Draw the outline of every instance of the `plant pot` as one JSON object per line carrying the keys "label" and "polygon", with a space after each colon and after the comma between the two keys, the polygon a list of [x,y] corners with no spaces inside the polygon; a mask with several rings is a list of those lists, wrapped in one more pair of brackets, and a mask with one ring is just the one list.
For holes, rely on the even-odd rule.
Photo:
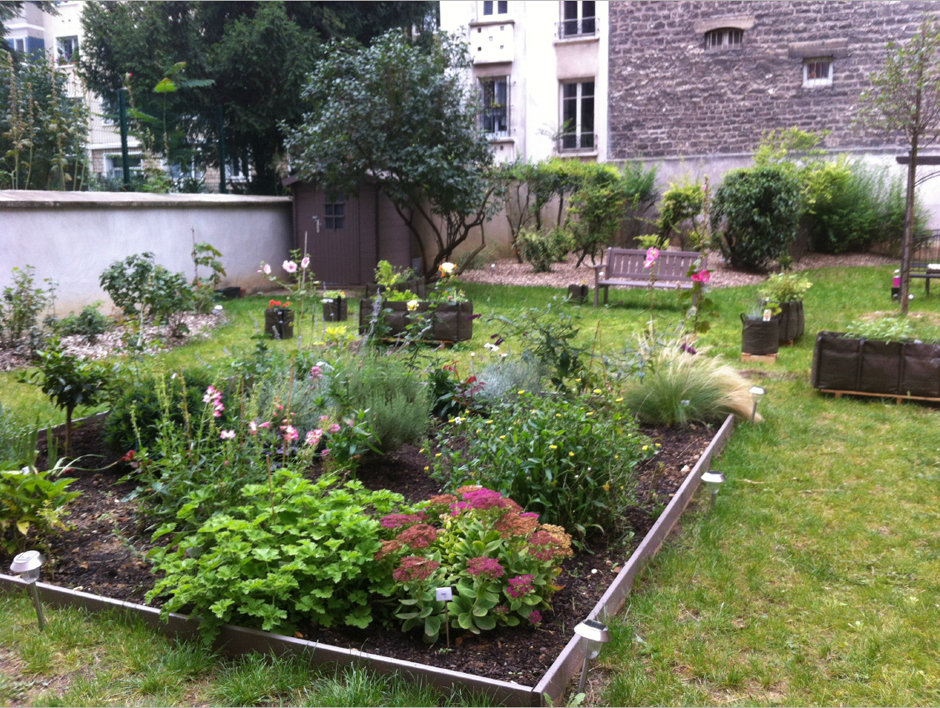
{"label": "plant pot", "polygon": [[265,310],[265,335],[277,339],[291,339],[294,337],[293,328],[294,315],[293,311],[287,308],[273,307]]}
{"label": "plant pot", "polygon": [[215,290],[215,293],[226,299],[235,299],[243,296],[244,290],[237,286],[233,286]]}
{"label": "plant pot", "polygon": [[781,344],[797,340],[803,336],[805,329],[805,322],[803,305],[803,301],[795,301],[791,302],[782,302],[777,304],[781,311],[775,317],[778,323],[779,341]]}
{"label": "plant pot", "polygon": [[779,328],[777,320],[772,318],[767,321],[760,319],[751,319],[742,314],[741,318],[743,327],[742,332],[742,352],[747,354],[763,356],[777,353],[779,348]]}
{"label": "plant pot", "polygon": [[840,333],[824,331],[817,334],[813,360],[811,381],[814,388],[844,391],[859,391],[858,374],[860,359],[861,339],[846,338]]}
{"label": "plant pot", "polygon": [[[382,306],[386,337],[397,337],[405,334],[412,318],[433,310],[432,328],[425,336],[436,341],[457,342],[471,339],[473,331],[473,302],[439,303],[420,301],[415,311],[409,311],[407,301],[383,301]],[[360,301],[359,322],[359,334],[365,334],[368,330],[373,315],[374,299],[366,298]]]}
{"label": "plant pot", "polygon": [[[414,278],[407,281],[391,286],[391,290],[395,292],[400,292],[409,291],[415,294],[420,299],[427,297],[426,284],[424,279]],[[370,283],[365,286],[365,298],[372,298],[386,289],[386,286],[382,286],[375,283]]]}
{"label": "plant pot", "polygon": [[578,304],[583,304],[588,297],[589,293],[589,287],[585,284],[572,284],[568,286],[568,298],[570,302]]}
{"label": "plant pot", "polygon": [[859,390],[870,393],[893,394],[901,393],[900,388],[900,383],[902,363],[902,342],[886,342],[875,340],[862,340],[858,380]]}
{"label": "plant pot", "polygon": [[346,321],[348,318],[348,303],[347,298],[339,297],[340,298],[323,299],[323,318],[325,322],[333,322]]}

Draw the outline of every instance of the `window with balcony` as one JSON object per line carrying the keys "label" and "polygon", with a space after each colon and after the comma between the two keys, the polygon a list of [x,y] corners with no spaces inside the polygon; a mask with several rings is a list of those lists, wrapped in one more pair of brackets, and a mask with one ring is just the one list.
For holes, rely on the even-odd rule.
{"label": "window with balcony", "polygon": [[828,86],[832,85],[832,57],[817,57],[803,60],[803,87],[814,88]]}
{"label": "window with balcony", "polygon": [[562,83],[561,88],[561,108],[562,128],[559,144],[560,150],[594,150],[596,145],[594,132],[595,92],[595,81]]}
{"label": "window with balcony", "polygon": [[480,79],[483,107],[481,117],[483,131],[491,137],[505,137],[509,135],[509,76],[499,76],[497,77],[484,77]]}
{"label": "window with balcony", "polygon": [[58,37],[56,40],[56,53],[57,63],[61,64],[74,64],[78,58],[79,45],[77,36],[70,36],[66,37]]}
{"label": "window with balcony", "polygon": [[492,0],[484,0],[483,5],[483,16],[493,16],[495,9],[495,14],[500,15],[508,14],[508,2],[505,0],[498,0],[495,2]]}
{"label": "window with balcony", "polygon": [[562,5],[562,21],[559,26],[559,38],[567,38],[583,36],[593,36],[597,30],[597,22],[595,14],[595,1],[579,1],[563,0]]}
{"label": "window with balcony", "polygon": [[744,30],[737,28],[720,28],[709,31],[705,33],[705,50],[717,50],[739,48],[743,45],[743,40]]}

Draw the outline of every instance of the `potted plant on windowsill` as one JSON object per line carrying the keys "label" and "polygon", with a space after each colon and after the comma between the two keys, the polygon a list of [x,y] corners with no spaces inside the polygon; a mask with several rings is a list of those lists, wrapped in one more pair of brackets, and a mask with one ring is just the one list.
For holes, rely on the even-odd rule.
{"label": "potted plant on windowsill", "polygon": [[765,307],[770,306],[775,312],[774,317],[778,323],[778,334],[780,343],[791,343],[803,336],[805,329],[805,320],[803,304],[803,297],[806,291],[811,287],[811,283],[804,275],[797,273],[778,273],[770,276],[761,288],[760,293],[764,300]]}
{"label": "potted plant on windowsill", "polygon": [[323,314],[324,322],[331,322],[346,321],[348,317],[348,304],[345,291],[335,290],[327,290],[322,294]]}
{"label": "potted plant on windowsill", "polygon": [[292,339],[294,335],[293,331],[294,313],[290,308],[290,302],[286,302],[282,303],[273,299],[269,301],[269,306],[265,311],[265,335],[270,336],[276,339]]}
{"label": "potted plant on windowsill", "polygon": [[420,339],[448,342],[466,341],[472,338],[473,328],[473,303],[467,300],[454,276],[455,266],[449,262],[441,265],[441,277],[424,299],[409,290],[396,291],[391,289],[383,291],[381,300],[366,298],[360,302],[359,327],[360,335],[373,331],[380,332],[382,337],[394,337],[411,336],[416,331],[420,333]]}

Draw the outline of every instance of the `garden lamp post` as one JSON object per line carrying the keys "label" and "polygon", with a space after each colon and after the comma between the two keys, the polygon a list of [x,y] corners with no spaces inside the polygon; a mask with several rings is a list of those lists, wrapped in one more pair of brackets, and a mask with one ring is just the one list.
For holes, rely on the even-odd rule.
{"label": "garden lamp post", "polygon": [[589,662],[597,658],[604,644],[610,641],[610,637],[608,627],[602,623],[595,620],[585,620],[577,625],[574,630],[576,634],[585,640],[584,659],[578,691],[582,691],[585,683]]}
{"label": "garden lamp post", "polygon": [[752,398],[753,402],[751,421],[752,425],[755,421],[757,408],[761,399],[766,393],[766,389],[757,385],[750,387],[749,392]]}
{"label": "garden lamp post", "polygon": [[37,613],[38,623],[40,631],[44,630],[45,624],[43,611],[36,584],[41,572],[41,568],[45,560],[38,551],[32,550],[18,554],[14,559],[10,567],[11,571],[21,577],[26,583]]}
{"label": "garden lamp post", "polygon": [[716,497],[722,484],[726,481],[724,475],[718,471],[710,470],[702,475],[701,479],[705,484],[711,496],[710,508],[714,507]]}

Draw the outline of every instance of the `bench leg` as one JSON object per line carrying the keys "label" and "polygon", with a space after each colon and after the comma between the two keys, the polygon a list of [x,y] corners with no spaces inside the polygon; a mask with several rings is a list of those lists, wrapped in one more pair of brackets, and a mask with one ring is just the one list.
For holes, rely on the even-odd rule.
{"label": "bench leg", "polygon": [[925,277],[925,296],[929,296],[929,290],[931,277],[927,277],[926,279]]}
{"label": "bench leg", "polygon": [[594,295],[594,308],[598,307],[599,301],[598,302],[599,296],[599,288],[600,287],[595,284]]}
{"label": "bench leg", "polygon": [[609,286],[604,286],[604,304],[607,305],[608,303],[609,290]]}

